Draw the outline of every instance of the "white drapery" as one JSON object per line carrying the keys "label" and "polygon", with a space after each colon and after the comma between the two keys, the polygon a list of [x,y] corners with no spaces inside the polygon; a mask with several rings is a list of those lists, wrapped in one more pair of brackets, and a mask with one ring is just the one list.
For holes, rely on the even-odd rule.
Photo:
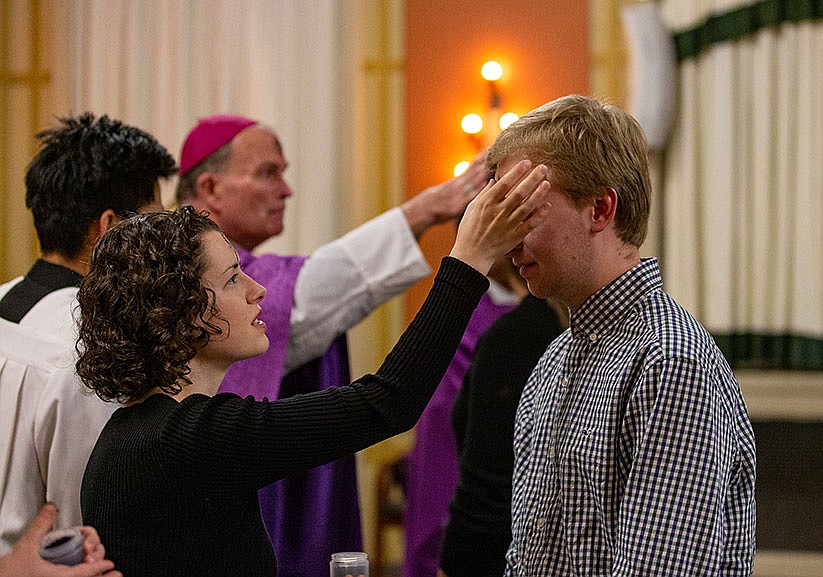
{"label": "white drapery", "polygon": [[[664,167],[663,264],[668,291],[699,317],[733,359],[742,364],[820,369],[823,333],[823,71],[823,22],[818,18],[786,19],[728,40],[709,42],[680,62],[678,112]],[[693,3],[666,0],[662,8],[675,33],[697,31],[691,38],[724,37],[724,24],[734,30],[763,14],[745,11],[767,7],[781,10],[780,3],[720,1]]]}
{"label": "white drapery", "polygon": [[[347,25],[355,13],[349,0],[144,0],[138,1],[74,0],[54,3],[53,9],[64,12],[66,31],[62,41],[65,51],[55,51],[67,70],[68,109],[74,114],[85,110],[107,114],[150,131],[177,159],[184,137],[199,117],[215,113],[235,113],[250,116],[271,125],[278,133],[291,166],[287,176],[296,193],[289,201],[284,234],[266,247],[287,252],[306,252],[335,237],[348,223],[339,223],[339,167],[351,164],[350,147],[340,146],[350,135],[341,134],[350,124],[337,113],[351,108],[353,26]],[[168,203],[173,197],[172,190],[164,188],[164,200]]]}

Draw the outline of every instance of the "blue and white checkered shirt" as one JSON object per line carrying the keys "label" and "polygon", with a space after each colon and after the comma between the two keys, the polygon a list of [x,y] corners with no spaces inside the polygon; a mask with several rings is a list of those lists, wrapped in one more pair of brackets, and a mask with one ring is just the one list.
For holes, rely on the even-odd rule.
{"label": "blue and white checkered shirt", "polygon": [[514,440],[513,541],[507,556],[506,576],[749,576],[752,571],[755,541],[755,441],[745,404],[731,369],[707,331],[663,290],[657,259],[647,259],[599,291],[571,314],[570,328],[552,343],[529,378],[519,406]]}

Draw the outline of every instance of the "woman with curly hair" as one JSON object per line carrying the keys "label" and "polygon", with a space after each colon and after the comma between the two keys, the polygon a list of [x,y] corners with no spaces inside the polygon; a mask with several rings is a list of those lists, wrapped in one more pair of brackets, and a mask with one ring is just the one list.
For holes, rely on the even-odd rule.
{"label": "woman with curly hair", "polygon": [[263,353],[268,345],[264,323],[258,319],[265,290],[241,270],[235,250],[211,220],[189,208],[134,217],[113,227],[95,247],[89,271],[79,290],[80,318],[77,371],[86,385],[102,398],[123,403],[104,428],[88,462],[80,496],[84,521],[96,527],[107,546],[107,553],[125,576],[275,576],[276,559],[260,516],[257,489],[290,474],[335,460],[413,427],[451,359],[473,309],[489,284],[485,276],[494,260],[516,246],[546,216],[547,168],[525,162],[498,181],[492,181],[468,207],[449,258],[444,258],[425,304],[377,371],[346,386],[274,401],[258,401],[216,391],[231,363]]}

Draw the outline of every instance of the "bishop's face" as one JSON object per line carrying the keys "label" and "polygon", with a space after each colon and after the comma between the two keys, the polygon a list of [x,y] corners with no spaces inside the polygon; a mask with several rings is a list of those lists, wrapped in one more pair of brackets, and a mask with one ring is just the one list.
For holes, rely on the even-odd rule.
{"label": "bishop's face", "polygon": [[286,199],[292,195],[292,191],[285,179],[285,172],[288,166],[276,135],[266,127],[255,125],[240,132],[232,141],[230,154],[226,169],[222,172],[215,173],[214,206],[210,206],[212,217],[231,241],[250,251],[267,239],[282,233]]}

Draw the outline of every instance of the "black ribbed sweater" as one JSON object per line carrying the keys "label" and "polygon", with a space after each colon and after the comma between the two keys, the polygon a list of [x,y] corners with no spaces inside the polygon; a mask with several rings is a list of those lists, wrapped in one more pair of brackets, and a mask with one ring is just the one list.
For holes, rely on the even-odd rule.
{"label": "black ribbed sweater", "polygon": [[505,555],[512,538],[511,527],[512,475],[514,463],[513,439],[517,407],[521,394],[532,371],[549,344],[563,329],[557,314],[546,301],[528,294],[517,308],[498,318],[479,339],[452,412],[452,422],[459,453],[459,482],[449,508],[450,514],[440,555],[440,566],[449,577],[499,577],[505,573]]}
{"label": "black ribbed sweater", "polygon": [[276,576],[276,560],[260,517],[257,489],[283,477],[337,459],[413,427],[449,364],[472,313],[489,282],[483,276],[458,260],[446,257],[442,263],[426,302],[374,376],[366,375],[350,385],[271,402],[260,402],[230,394],[192,395],[179,402],[166,395],[155,395],[140,403],[116,411],[100,435],[87,466],[80,494],[84,523],[96,527],[116,568],[128,577]]}

